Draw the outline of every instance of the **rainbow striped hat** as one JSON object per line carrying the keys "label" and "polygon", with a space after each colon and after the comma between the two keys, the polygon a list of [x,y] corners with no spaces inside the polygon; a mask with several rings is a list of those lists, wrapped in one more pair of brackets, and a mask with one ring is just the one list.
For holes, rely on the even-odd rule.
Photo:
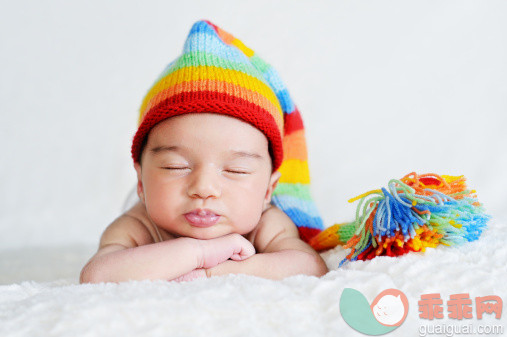
{"label": "rainbow striped hat", "polygon": [[187,113],[196,113],[203,112],[224,114],[238,118],[252,125],[264,133],[268,140],[273,163],[273,170],[280,170],[281,177],[272,197],[272,203],[284,211],[298,227],[300,236],[306,242],[323,230],[322,220],[311,197],[309,188],[310,182],[304,126],[299,112],[277,72],[237,38],[207,20],[200,20],[193,25],[186,40],[182,54],[165,68],[149,90],[140,106],[139,126],[133,140],[131,151],[134,162],[139,162],[141,153],[149,132],[156,124],[170,117]]}

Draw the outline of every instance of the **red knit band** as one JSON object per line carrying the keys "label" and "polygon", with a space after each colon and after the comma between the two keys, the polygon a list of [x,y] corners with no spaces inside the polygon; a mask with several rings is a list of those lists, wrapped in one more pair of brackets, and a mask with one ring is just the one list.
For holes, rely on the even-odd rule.
{"label": "red knit band", "polygon": [[274,119],[269,112],[257,105],[237,97],[213,91],[202,91],[198,92],[184,92],[170,97],[151,109],[143,119],[134,137],[132,144],[131,152],[134,162],[140,162],[140,157],[141,147],[150,130],[157,124],[167,118],[187,113],[217,113],[232,116],[250,124],[264,133],[268,140],[273,157],[273,171],[277,170],[282,163],[283,155],[282,137]]}

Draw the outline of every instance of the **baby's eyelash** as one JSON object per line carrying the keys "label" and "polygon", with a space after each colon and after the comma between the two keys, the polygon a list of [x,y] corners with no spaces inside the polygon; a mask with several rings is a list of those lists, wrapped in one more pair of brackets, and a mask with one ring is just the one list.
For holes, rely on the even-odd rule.
{"label": "baby's eyelash", "polygon": [[249,172],[236,170],[226,170],[226,172],[237,174],[249,174]]}
{"label": "baby's eyelash", "polygon": [[163,169],[172,170],[181,170],[188,169],[188,167],[163,167]]}

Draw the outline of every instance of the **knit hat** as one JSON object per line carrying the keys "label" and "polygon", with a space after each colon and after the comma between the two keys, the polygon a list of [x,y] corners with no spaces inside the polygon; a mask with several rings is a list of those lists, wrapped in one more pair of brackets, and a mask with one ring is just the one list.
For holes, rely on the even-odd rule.
{"label": "knit hat", "polygon": [[134,162],[139,162],[142,148],[150,130],[158,123],[170,117],[188,113],[196,113],[203,112],[224,114],[238,118],[252,125],[264,133],[268,140],[273,163],[273,170],[280,170],[281,177],[272,197],[272,203],[282,210],[291,218],[298,228],[300,236],[306,243],[323,229],[322,220],[311,197],[309,187],[310,182],[304,126],[299,112],[275,69],[265,62],[253,51],[232,35],[207,20],[200,20],[193,25],[185,42],[182,54],[165,68],[147,93],[140,108],[139,126],[133,140],[131,151]]}

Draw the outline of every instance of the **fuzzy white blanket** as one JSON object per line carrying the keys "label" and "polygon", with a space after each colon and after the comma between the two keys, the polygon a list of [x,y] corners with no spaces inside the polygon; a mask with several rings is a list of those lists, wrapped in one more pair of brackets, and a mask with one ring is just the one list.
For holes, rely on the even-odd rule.
{"label": "fuzzy white blanket", "polygon": [[397,258],[381,257],[367,262],[357,261],[338,268],[338,264],[347,253],[339,247],[322,254],[331,271],[321,278],[298,275],[277,281],[244,275],[230,275],[186,282],[150,281],[85,285],[78,285],[79,270],[93,251],[93,247],[53,250],[46,249],[0,252],[0,329],[0,336],[238,336],[364,336],[349,327],[340,314],[339,299],[344,288],[354,288],[363,293],[370,303],[383,289],[394,288],[404,291],[409,301],[408,319],[389,336],[419,336],[430,325],[442,327],[472,325],[475,329],[479,326],[502,326],[505,332],[507,312],[498,320],[488,315],[481,320],[477,319],[474,306],[474,318],[466,320],[450,320],[446,310],[444,319],[431,321],[420,318],[418,303],[422,294],[440,293],[445,305],[451,294],[468,293],[473,301],[477,296],[498,295],[507,301],[507,265],[506,225],[493,220],[479,240],[457,248],[443,247],[428,250],[424,253],[412,253]]}

